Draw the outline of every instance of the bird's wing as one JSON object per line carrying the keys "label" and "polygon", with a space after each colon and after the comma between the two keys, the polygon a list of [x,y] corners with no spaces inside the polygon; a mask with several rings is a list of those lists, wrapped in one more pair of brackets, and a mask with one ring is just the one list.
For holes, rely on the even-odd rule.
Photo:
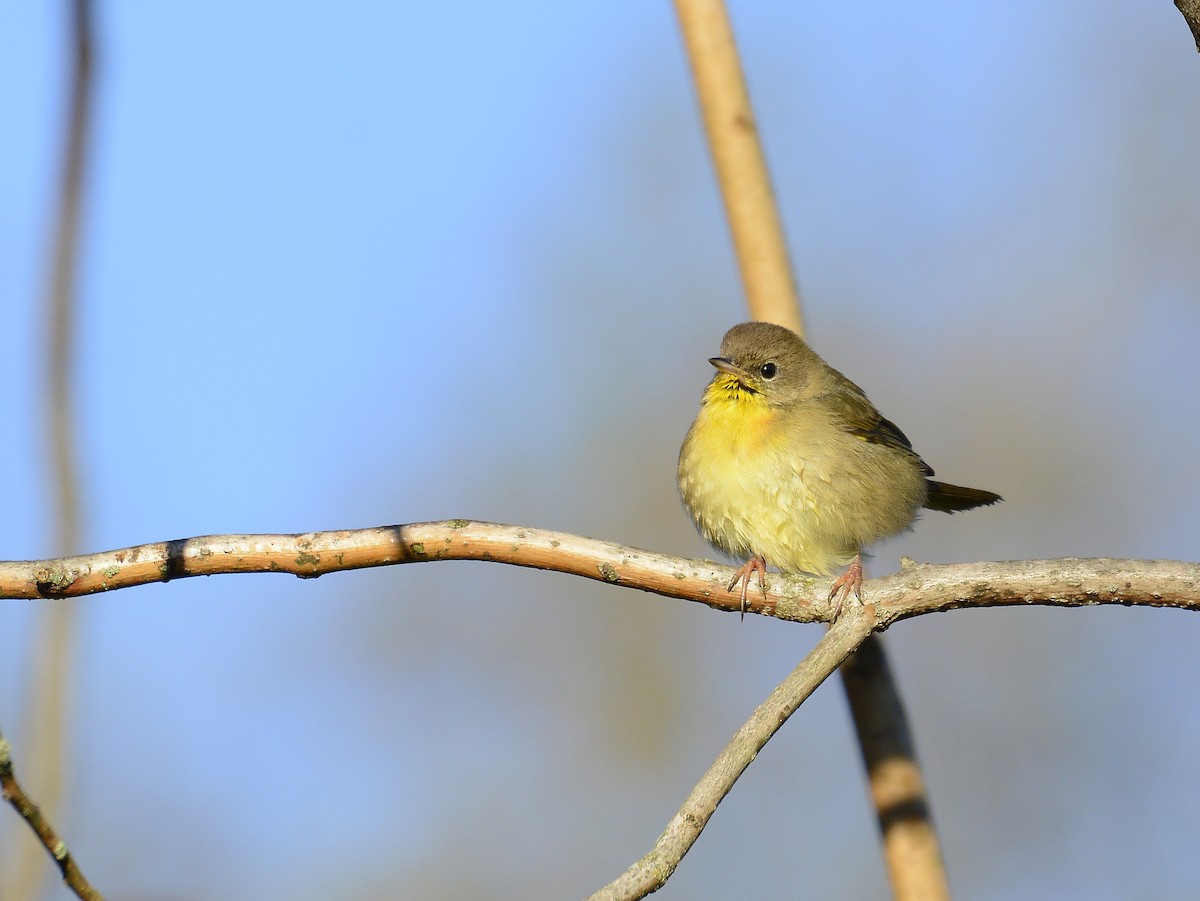
{"label": "bird's wing", "polygon": [[882,445],[905,451],[917,458],[926,477],[931,476],[935,473],[914,450],[910,441],[898,426],[881,415],[859,387],[837,372],[836,388],[822,399],[836,412],[838,421],[844,422],[849,433],[868,442]]}

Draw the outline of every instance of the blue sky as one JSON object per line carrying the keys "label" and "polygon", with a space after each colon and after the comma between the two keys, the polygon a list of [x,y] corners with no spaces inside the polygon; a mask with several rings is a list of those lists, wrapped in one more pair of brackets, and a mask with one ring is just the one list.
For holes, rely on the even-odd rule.
{"label": "blue sky", "polygon": [[[674,496],[674,461],[722,331],[746,314],[669,4],[519,4],[429,8],[312,3],[284,6],[101,4],[97,125],[80,274],[79,393],[87,550],[217,532],[305,531],[462,516],[566,529],[673,553],[706,555]],[[877,549],[871,572],[888,572],[902,553],[930,561],[1112,555],[1196,559],[1200,179],[1191,160],[1200,132],[1200,63],[1175,8],[1064,4],[738,6],[733,15],[817,350],[862,385],[944,478],[1000,491],[1005,505],[956,518],[928,516],[913,534]],[[338,575],[311,582],[239,575],[158,585],[80,601],[67,836],[87,873],[113,897],[574,897],[596,888],[641,854],[735,728],[817,639],[817,630],[733,618],[558,576],[463,563]],[[1180,843],[1196,830],[1194,618],[1166,611],[970,611],[903,624],[887,636],[927,768],[955,886],[966,897],[1188,896],[1200,885],[1200,863]],[[839,687],[826,684],[761,755],[662,894],[667,897],[878,897],[884,881]],[[41,290],[63,79],[61,9],[19,4],[3,16],[0,253],[6,331],[0,383],[11,426],[0,452],[6,499],[0,537],[6,559],[48,555],[49,503],[40,432]],[[0,719],[19,756],[35,604],[0,607]]]}

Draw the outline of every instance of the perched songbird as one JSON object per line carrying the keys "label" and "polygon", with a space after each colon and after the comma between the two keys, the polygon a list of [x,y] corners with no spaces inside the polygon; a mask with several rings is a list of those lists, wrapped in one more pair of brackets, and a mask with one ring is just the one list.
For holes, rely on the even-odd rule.
{"label": "perched songbird", "polygon": [[741,581],[741,608],[744,617],[749,581],[755,571],[765,594],[764,573],[768,563],[784,571],[827,575],[840,566],[849,566],[829,591],[831,600],[841,591],[836,610],[852,590],[860,601],[863,548],[911,528],[920,507],[951,513],[1001,501],[999,494],[931,480],[934,472],[913,449],[903,431],[879,413],[860,388],[822,360],[796,333],[775,324],[753,321],[732,327],[722,340],[720,355],[708,361],[718,370],[704,392],[700,410],[681,448],[677,481],[685,505],[702,535],[719,550],[745,562],[729,586],[730,591]]}

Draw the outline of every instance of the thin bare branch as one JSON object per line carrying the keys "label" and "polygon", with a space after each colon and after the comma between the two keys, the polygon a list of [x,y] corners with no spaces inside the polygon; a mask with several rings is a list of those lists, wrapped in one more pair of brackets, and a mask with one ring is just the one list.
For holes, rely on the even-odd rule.
{"label": "thin bare branch", "polygon": [[651,851],[611,883],[591,896],[589,901],[626,901],[643,897],[657,890],[668,880],[682,858],[692,846],[720,803],[766,743],[800,705],[870,634],[876,622],[869,608],[856,607],[846,611],[800,664],[754,712],[722,751],[671,820]]}
{"label": "thin bare branch", "polygon": [[59,868],[64,882],[76,896],[85,901],[103,901],[102,895],[91,887],[83,875],[65,844],[39,809],[26,794],[15,778],[11,748],[6,738],[0,733],[0,792],[26,822],[43,846],[52,856]]}
{"label": "thin bare branch", "polygon": [[800,302],[787,251],[787,247],[728,14],[722,0],[674,0],[690,64],[733,239],[751,317],[779,324],[804,334]]}
{"label": "thin bare branch", "polygon": [[108,552],[42,561],[0,562],[0,599],[28,599],[78,596],[198,575],[275,572],[310,578],[337,571],[396,564],[453,560],[482,560],[564,572],[675,597],[705,601],[720,609],[738,609],[720,581],[727,569],[706,561],[683,559],[562,532],[465,520],[447,521],[289,535],[216,535],[141,545]]}
{"label": "thin bare branch", "polygon": [[[454,520],[296,534],[214,535],[140,545],[92,554],[37,561],[0,562],[0,599],[38,599],[72,597],[195,576],[229,573],[287,573],[306,579],[337,571],[389,565],[456,560],[480,560],[556,571],[699,603],[725,611],[739,611],[739,597],[726,590],[734,569],[707,561],[675,557],[602,540],[537,528],[458,519]],[[863,592],[883,629],[903,618],[964,607],[1112,604],[1200,609],[1200,563],[1101,558],[1064,558],[1052,560],[957,564],[918,564],[906,559],[900,573],[864,582]],[[827,580],[777,575],[769,576],[768,593],[752,592],[748,600],[750,612],[798,622],[826,622],[831,614]]]}

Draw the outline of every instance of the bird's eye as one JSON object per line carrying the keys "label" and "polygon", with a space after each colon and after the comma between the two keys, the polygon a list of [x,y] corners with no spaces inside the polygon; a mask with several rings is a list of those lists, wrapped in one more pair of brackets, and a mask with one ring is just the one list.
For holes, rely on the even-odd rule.
{"label": "bird's eye", "polygon": [[775,362],[767,362],[760,367],[760,374],[764,380],[772,380],[777,375],[777,368]]}

